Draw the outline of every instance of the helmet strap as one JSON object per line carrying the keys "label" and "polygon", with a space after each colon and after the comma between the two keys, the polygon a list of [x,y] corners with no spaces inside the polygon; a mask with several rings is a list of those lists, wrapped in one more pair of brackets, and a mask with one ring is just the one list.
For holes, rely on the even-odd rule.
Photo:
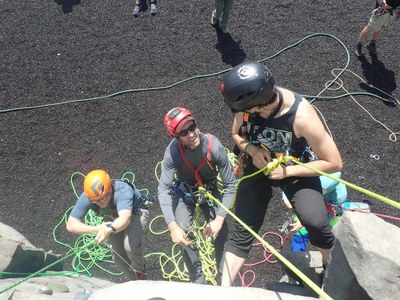
{"label": "helmet strap", "polygon": [[277,90],[277,93],[279,97],[279,101],[278,105],[271,115],[267,117],[266,121],[267,120],[270,120],[274,118],[278,113],[281,109],[283,105],[283,96],[280,90]]}

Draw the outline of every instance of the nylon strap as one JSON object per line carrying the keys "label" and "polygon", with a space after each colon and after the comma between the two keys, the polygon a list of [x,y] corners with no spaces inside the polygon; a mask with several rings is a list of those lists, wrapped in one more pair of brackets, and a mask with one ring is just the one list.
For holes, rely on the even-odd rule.
{"label": "nylon strap", "polygon": [[194,168],[187,159],[185,154],[184,151],[183,146],[181,142],[179,142],[179,150],[182,157],[185,163],[188,167],[194,174],[197,182],[199,186],[203,187],[203,183],[199,173],[204,164],[207,162],[209,166],[213,171],[215,169],[210,165],[211,155],[212,137],[209,133],[208,136],[208,145],[207,154],[206,156],[197,168],[195,170]]}

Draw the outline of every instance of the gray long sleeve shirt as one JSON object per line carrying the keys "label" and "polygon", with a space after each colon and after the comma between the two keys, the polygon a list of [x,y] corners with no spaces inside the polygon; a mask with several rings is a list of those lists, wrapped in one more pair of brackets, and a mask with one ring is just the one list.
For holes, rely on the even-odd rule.
{"label": "gray long sleeve shirt", "polygon": [[[165,220],[167,224],[175,220],[174,214],[172,209],[171,196],[169,192],[173,189],[173,185],[175,177],[180,181],[193,185],[197,183],[194,172],[188,166],[185,162],[179,150],[179,140],[173,139],[166,149],[164,155],[161,175],[158,187],[158,198]],[[230,209],[232,205],[234,191],[236,183],[236,178],[233,172],[233,168],[228,159],[227,154],[222,144],[215,136],[211,135],[212,141],[211,154],[211,158],[209,162],[213,168],[206,162],[200,170],[199,175],[204,183],[216,180],[219,172],[221,178],[224,185],[225,192],[222,199],[223,205]],[[194,169],[199,166],[207,155],[208,151],[208,134],[200,133],[200,145],[193,150],[183,147],[184,154],[187,160]],[[217,210],[217,215],[225,217],[228,213],[220,207]]]}

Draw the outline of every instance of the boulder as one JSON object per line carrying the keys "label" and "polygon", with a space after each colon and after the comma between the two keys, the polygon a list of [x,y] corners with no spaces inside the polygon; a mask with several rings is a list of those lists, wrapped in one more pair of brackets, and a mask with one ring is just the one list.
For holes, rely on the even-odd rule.
{"label": "boulder", "polygon": [[367,214],[352,212],[348,212],[343,215],[341,219],[334,229],[334,233],[336,237],[336,242],[331,255],[329,266],[326,271],[323,283],[323,288],[332,298],[344,300],[351,299],[398,299],[400,294],[400,228],[387,222],[372,214]]}
{"label": "boulder", "polygon": [[69,300],[85,300],[96,290],[100,290],[116,284],[105,280],[88,277],[75,275],[73,276],[59,276],[39,277],[31,278],[26,281],[21,282],[21,279],[9,278],[0,280],[0,300],[6,299],[9,300],[37,300],[46,299]]}
{"label": "boulder", "polygon": [[167,300],[171,299],[176,300],[205,300],[219,300],[223,299],[236,300],[259,300],[272,299],[289,300],[312,299],[312,298],[295,295],[274,292],[259,288],[245,287],[225,287],[179,282],[155,281],[132,281],[116,285],[100,290],[95,291],[88,299],[91,300],[108,300],[118,294],[118,300]]}
{"label": "boulder", "polygon": [[[47,266],[49,266],[61,258],[62,256],[37,248],[32,244],[23,236],[11,227],[0,222],[0,272],[5,272],[0,277],[0,278],[15,277],[25,277],[27,272],[28,274],[36,272]],[[61,262],[53,265],[46,270],[59,271],[63,271],[63,264]]]}
{"label": "boulder", "polygon": [[[301,272],[318,286],[321,287],[323,275],[322,256],[319,251],[281,251],[281,254],[297,268]],[[285,274],[279,282],[271,282],[267,283],[266,288],[277,292],[281,292],[311,297],[318,297],[318,294],[305,284],[302,281],[293,271],[289,269],[286,265],[282,264]]]}

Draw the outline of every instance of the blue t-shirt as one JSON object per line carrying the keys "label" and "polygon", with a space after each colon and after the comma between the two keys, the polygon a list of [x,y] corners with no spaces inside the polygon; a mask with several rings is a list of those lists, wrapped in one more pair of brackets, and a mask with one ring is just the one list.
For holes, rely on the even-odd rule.
{"label": "blue t-shirt", "polygon": [[[346,185],[335,180],[327,177],[325,176],[320,176],[321,184],[323,190],[322,195],[324,199],[325,200],[332,204],[341,206],[346,200],[347,198],[347,190]],[[336,178],[341,178],[341,172],[331,173],[330,175]]]}
{"label": "blue t-shirt", "polygon": [[[340,206],[341,205],[346,201],[347,197],[347,190],[346,185],[335,180],[327,177],[325,176],[320,176],[322,191],[322,195],[324,200],[332,204]],[[331,173],[330,175],[337,178],[341,178],[341,172]],[[282,200],[286,200],[286,195],[282,192]]]}
{"label": "blue t-shirt", "polygon": [[122,180],[113,180],[112,182],[113,194],[112,198],[107,207],[101,208],[95,204],[90,202],[88,198],[84,192],[78,199],[70,215],[77,219],[83,219],[87,213],[91,209],[97,211],[99,216],[104,216],[108,215],[114,218],[118,217],[118,211],[125,210],[130,210],[132,211],[138,208],[142,205],[142,196],[140,192],[127,183]]}

